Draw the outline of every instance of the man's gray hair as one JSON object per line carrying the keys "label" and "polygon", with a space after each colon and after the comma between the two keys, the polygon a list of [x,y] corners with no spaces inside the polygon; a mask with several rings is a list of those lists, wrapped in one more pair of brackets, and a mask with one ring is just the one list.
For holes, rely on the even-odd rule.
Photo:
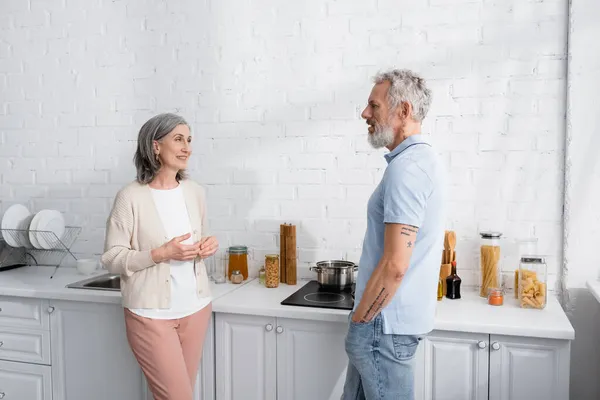
{"label": "man's gray hair", "polygon": [[414,72],[404,69],[394,69],[378,73],[374,78],[375,83],[378,84],[388,81],[392,84],[389,89],[387,98],[390,108],[394,109],[403,102],[407,102],[412,105],[413,113],[413,119],[420,123],[426,116],[430,107],[432,94],[431,90],[427,88],[425,80]]}
{"label": "man's gray hair", "polygon": [[[154,141],[160,141],[168,134],[179,125],[185,125],[191,129],[188,123],[183,117],[170,113],[163,113],[153,117],[143,124],[138,134],[137,149],[134,156],[134,162],[137,172],[137,181],[142,184],[149,184],[155,177],[160,169],[161,165],[156,156],[153,145]],[[176,176],[178,182],[186,178],[185,170],[179,170]]]}

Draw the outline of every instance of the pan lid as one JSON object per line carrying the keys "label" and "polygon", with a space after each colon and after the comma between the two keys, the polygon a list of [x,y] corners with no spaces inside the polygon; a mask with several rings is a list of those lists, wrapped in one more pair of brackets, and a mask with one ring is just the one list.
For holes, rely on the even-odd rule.
{"label": "pan lid", "polygon": [[348,261],[340,260],[323,260],[325,261],[320,261],[315,264],[319,267],[328,268],[351,268],[356,266],[356,264],[352,262]]}

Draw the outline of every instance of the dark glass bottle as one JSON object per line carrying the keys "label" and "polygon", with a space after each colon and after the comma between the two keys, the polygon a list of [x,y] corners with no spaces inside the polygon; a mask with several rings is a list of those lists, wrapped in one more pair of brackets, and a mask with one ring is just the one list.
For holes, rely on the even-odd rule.
{"label": "dark glass bottle", "polygon": [[461,299],[460,291],[461,279],[457,274],[456,269],[456,261],[452,262],[451,274],[446,279],[446,284],[447,290],[446,297],[450,299]]}

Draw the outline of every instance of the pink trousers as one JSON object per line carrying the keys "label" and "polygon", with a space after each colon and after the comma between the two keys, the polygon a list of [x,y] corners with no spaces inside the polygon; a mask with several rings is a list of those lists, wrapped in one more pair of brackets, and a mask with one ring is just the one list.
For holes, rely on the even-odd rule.
{"label": "pink trousers", "polygon": [[212,304],[193,314],[181,319],[167,320],[143,318],[125,308],[125,322],[128,342],[148,382],[149,387],[155,400],[192,400],[194,386],[197,372],[201,358],[204,341],[212,310]]}

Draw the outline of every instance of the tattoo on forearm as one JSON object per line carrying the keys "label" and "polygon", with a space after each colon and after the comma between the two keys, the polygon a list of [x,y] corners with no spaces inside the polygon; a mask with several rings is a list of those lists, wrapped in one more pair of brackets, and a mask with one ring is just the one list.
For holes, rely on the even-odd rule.
{"label": "tattoo on forearm", "polygon": [[412,243],[410,240],[407,244],[407,247],[410,248],[412,247]]}
{"label": "tattoo on forearm", "polygon": [[370,321],[373,317],[379,313],[383,307],[383,305],[389,297],[389,292],[382,286],[381,290],[373,302],[369,307],[361,319],[362,323]]}
{"label": "tattoo on forearm", "polygon": [[418,229],[410,226],[404,226],[401,228],[401,232],[404,233],[404,232],[409,233],[414,233],[414,234],[418,233]]}
{"label": "tattoo on forearm", "polygon": [[402,231],[401,230],[401,235],[410,236],[411,236],[409,233]]}

